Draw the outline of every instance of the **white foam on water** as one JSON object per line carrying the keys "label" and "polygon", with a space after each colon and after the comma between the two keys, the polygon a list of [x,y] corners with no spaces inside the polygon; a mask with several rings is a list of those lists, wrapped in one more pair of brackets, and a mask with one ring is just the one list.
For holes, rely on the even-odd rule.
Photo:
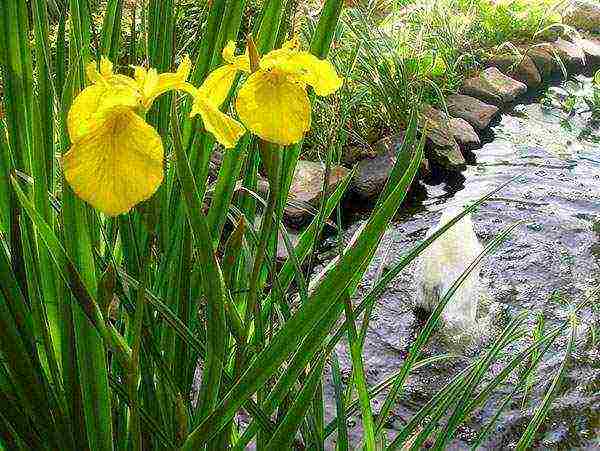
{"label": "white foam on water", "polygon": [[[417,279],[417,289],[415,301],[415,305],[429,311],[433,311],[444,296],[455,282],[484,249],[475,233],[470,213],[451,227],[428,247],[418,259],[416,275]],[[479,302],[483,298],[485,291],[480,275],[480,268],[475,268],[459,287],[447,304],[442,313],[441,317],[445,325],[466,332],[474,333],[477,328],[477,317]],[[449,222],[462,211],[462,206],[448,206],[443,212],[441,217],[437,224],[428,231],[427,238]]]}

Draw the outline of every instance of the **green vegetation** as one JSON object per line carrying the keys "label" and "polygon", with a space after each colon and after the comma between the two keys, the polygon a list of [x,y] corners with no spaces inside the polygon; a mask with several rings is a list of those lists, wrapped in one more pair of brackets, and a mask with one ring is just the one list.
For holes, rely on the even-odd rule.
{"label": "green vegetation", "polygon": [[[466,77],[483,68],[490,56],[506,48],[511,52],[517,44],[533,45],[551,31],[558,32],[562,29],[560,13],[568,2],[557,0],[419,0],[415,1],[388,2],[401,4],[392,7],[385,1],[354,2],[360,6],[348,9],[343,13],[332,53],[339,72],[347,77],[347,89],[325,105],[326,100],[317,103],[317,115],[322,116],[320,125],[343,122],[347,125],[345,135],[350,143],[356,145],[367,145],[406,126],[411,108],[415,103],[424,102],[443,107],[443,95],[455,92]],[[309,137],[309,144],[324,145],[327,127],[319,126],[312,131],[320,136]],[[339,115],[340,121],[330,121],[331,113]],[[343,113],[336,105],[344,106]]]}
{"label": "green vegetation", "polygon": [[[360,412],[365,450],[417,448],[430,438],[441,450],[500,385],[516,374],[518,379],[512,399],[528,391],[538,359],[564,333],[572,331],[565,361],[520,441],[519,450],[529,448],[555,394],[574,345],[576,314],[560,325],[529,337],[524,316],[515,316],[495,340],[390,438],[384,428],[410,373],[456,356],[423,357],[421,350],[434,331],[444,307],[463,279],[456,282],[416,338],[402,367],[377,387],[369,387],[361,355],[371,310],[388,283],[411,263],[430,243],[492,195],[484,197],[433,236],[415,246],[360,299],[353,298],[389,222],[399,210],[422,160],[424,140],[418,137],[416,112],[420,100],[442,99],[442,94],[455,88],[463,75],[476,67],[478,48],[532,35],[531,23],[546,26],[538,12],[520,22],[507,19],[509,10],[481,8],[484,2],[439,2],[403,16],[405,35],[392,33],[395,18],[379,30],[357,11],[342,11],[342,0],[325,0],[300,26],[294,21],[293,0],[185,2],[170,0],[88,2],[75,0],[0,0],[0,33],[8,39],[0,49],[2,111],[0,129],[0,450],[82,450],[242,449],[253,441],[257,450],[322,449],[334,439],[339,450],[349,449],[348,418]],[[130,64],[145,64],[162,72],[174,71],[187,52],[194,63],[189,82],[199,86],[211,70],[222,64],[222,48],[233,38],[242,51],[249,33],[262,56],[299,31],[312,55],[333,60],[347,83],[330,98],[313,100],[315,115],[306,151],[316,150],[331,166],[349,141],[371,141],[381,124],[408,129],[404,149],[367,223],[345,248],[338,213],[336,227],[340,245],[338,257],[318,280],[312,275],[312,255],[327,218],[337,210],[350,176],[320,205],[319,211],[293,248],[281,220],[295,166],[304,145],[275,146],[247,133],[234,148],[226,151],[215,181],[209,184],[209,162],[218,145],[199,119],[189,119],[190,101],[172,92],[158,99],[144,119],[157,130],[165,149],[164,181],[155,195],[126,214],[107,217],[80,200],[63,178],[61,161],[71,145],[66,114],[86,83],[84,65],[107,54],[121,73],[131,73]],[[333,420],[326,422],[323,389],[326,367],[332,367],[336,406]],[[351,346],[352,376],[344,384],[334,349],[343,340]],[[279,268],[274,255],[280,230],[291,256]],[[487,245],[479,260],[498,247],[518,224],[510,224]],[[256,195],[259,171],[268,175],[269,199]],[[374,417],[370,400],[381,392],[387,392],[381,411]],[[493,421],[479,432],[475,440],[482,444],[493,431]],[[528,339],[525,349],[513,356],[511,344]],[[249,415],[247,425],[236,421],[241,413]],[[447,14],[457,6],[461,15]],[[236,115],[228,103],[223,110]]]}

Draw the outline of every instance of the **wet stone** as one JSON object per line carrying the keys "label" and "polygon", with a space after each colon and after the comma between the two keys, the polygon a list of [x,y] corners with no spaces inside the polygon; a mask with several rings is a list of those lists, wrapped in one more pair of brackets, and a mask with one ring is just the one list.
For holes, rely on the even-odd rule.
{"label": "wet stone", "polygon": [[373,200],[380,194],[384,187],[397,160],[397,154],[401,150],[404,139],[404,134],[403,133],[384,138],[375,144],[372,157],[364,159],[358,162],[357,171],[351,182],[351,191],[363,200]]}
{"label": "wet stone", "polygon": [[353,145],[345,148],[343,154],[342,159],[342,163],[346,166],[351,167],[360,161],[369,158],[374,158],[376,154],[375,150],[371,146],[365,145]]}
{"label": "wet stone", "polygon": [[427,128],[427,144],[428,156],[442,165],[451,168],[462,168],[466,163],[449,122],[448,116],[444,113],[428,105],[423,108],[422,117],[421,129]]}
{"label": "wet stone", "polygon": [[577,45],[581,47],[586,57],[586,61],[595,66],[600,66],[600,40],[588,39],[578,39],[576,41]]}
{"label": "wet stone", "polygon": [[480,73],[478,77],[474,77],[466,80],[461,88],[461,93],[475,97],[481,100],[501,105],[512,102],[522,95],[526,93],[527,89],[526,85],[505,75],[494,67],[490,67]]}
{"label": "wet stone", "polygon": [[508,76],[525,84],[529,88],[535,88],[541,85],[542,79],[540,74],[533,60],[528,55],[521,56],[510,54],[505,54],[493,57],[490,62],[491,66],[496,67]]}
{"label": "wet stone", "polygon": [[[289,255],[285,241],[281,231],[278,236],[278,239],[276,255],[278,261],[281,262],[286,260],[289,256]],[[290,242],[291,246],[296,247],[299,241],[300,236],[300,232],[294,229],[286,229],[287,236]]]}
{"label": "wet stone", "polygon": [[[302,223],[308,220],[312,217],[311,206],[318,209],[323,182],[325,175],[325,166],[319,162],[303,160],[299,160],[296,167],[290,188],[287,205],[285,211],[286,218],[293,223]],[[328,183],[328,192],[332,192],[338,184],[349,172],[346,168],[339,166],[335,166],[331,168]]]}
{"label": "wet stone", "polygon": [[471,125],[465,120],[461,118],[451,118],[449,122],[451,132],[462,150],[472,150],[481,146],[481,142],[479,136]]}
{"label": "wet stone", "polygon": [[533,61],[540,75],[542,80],[547,82],[560,75],[561,70],[559,65],[557,59],[552,52],[537,46],[535,46],[524,50],[529,58]]}
{"label": "wet stone", "polygon": [[551,43],[546,43],[542,48],[547,50],[554,54],[555,53],[562,61],[568,70],[576,71],[583,68],[585,60],[585,53],[578,45],[560,38]]}
{"label": "wet stone", "polygon": [[482,130],[488,127],[492,119],[497,115],[499,111],[498,107],[487,104],[475,98],[468,96],[458,94],[460,95],[450,95],[446,100],[448,110],[451,115],[455,117],[464,119],[470,124],[477,129]]}

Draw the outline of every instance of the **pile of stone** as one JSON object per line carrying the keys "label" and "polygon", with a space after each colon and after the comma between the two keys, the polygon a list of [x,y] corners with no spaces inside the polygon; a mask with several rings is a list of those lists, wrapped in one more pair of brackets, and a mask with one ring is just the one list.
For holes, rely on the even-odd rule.
{"label": "pile of stone", "polygon": [[[419,131],[426,136],[426,159],[422,169],[427,170],[429,161],[451,170],[462,170],[466,164],[465,154],[481,146],[481,136],[500,112],[514,106],[526,93],[537,90],[554,80],[569,73],[577,73],[587,68],[600,67],[600,38],[583,38],[578,35],[570,40],[559,38],[552,42],[546,42],[526,47],[512,47],[511,51],[491,57],[486,68],[475,76],[465,80],[457,93],[446,97],[444,110],[427,105],[422,109],[419,124]],[[356,168],[349,188],[350,194],[368,203],[377,199],[398,159],[407,157],[401,153],[405,135],[401,132],[383,139],[368,149],[358,148],[346,151],[344,165]],[[300,225],[307,222],[314,216],[320,204],[325,168],[321,163],[300,160],[296,169],[285,214],[288,224]],[[600,3],[593,1],[574,1],[565,18],[565,24],[594,33],[600,33]],[[330,193],[350,173],[345,166],[335,166],[331,170],[327,186]],[[285,258],[286,250],[279,248],[278,253],[280,258]]]}

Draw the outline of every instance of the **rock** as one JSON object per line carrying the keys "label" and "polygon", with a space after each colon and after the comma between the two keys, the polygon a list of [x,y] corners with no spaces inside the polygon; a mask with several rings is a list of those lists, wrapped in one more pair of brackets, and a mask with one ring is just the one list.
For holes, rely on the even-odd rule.
{"label": "rock", "polygon": [[505,74],[525,84],[529,88],[536,88],[542,84],[542,78],[533,60],[526,55],[520,56],[513,54],[495,55],[490,62],[491,66],[496,67],[502,71]]}
{"label": "rock", "polygon": [[422,111],[422,122],[420,126],[423,130],[427,125],[427,150],[431,158],[439,162],[443,166],[451,168],[459,168],[467,164],[451,129],[448,116],[444,113],[426,104]]}
{"label": "rock", "polygon": [[[370,158],[362,160],[356,165],[356,172],[351,182],[351,191],[359,198],[368,201],[375,200],[382,191],[393,169],[396,164],[403,164],[404,169],[408,167],[412,154],[402,155],[402,148],[404,141],[404,132],[399,133],[379,140],[373,147],[374,151],[374,155]],[[429,167],[427,159],[422,160],[420,170],[428,173]],[[402,161],[398,162],[398,157],[402,157]]]}
{"label": "rock", "polygon": [[568,70],[576,71],[584,67],[585,61],[585,53],[580,47],[575,44],[560,38],[553,43],[546,43],[541,47],[547,50],[559,57]]}
{"label": "rock", "polygon": [[209,175],[211,179],[217,179],[218,175],[224,157],[223,153],[216,149],[212,154],[209,161]]}
{"label": "rock", "polygon": [[583,51],[586,57],[586,61],[590,63],[591,65],[596,66],[600,65],[600,40],[585,39],[575,38],[575,44],[580,47]]}
{"label": "rock", "polygon": [[481,142],[479,136],[471,125],[465,120],[461,118],[451,118],[449,122],[451,132],[462,150],[472,150],[481,146]]}
{"label": "rock", "polygon": [[360,161],[368,158],[372,158],[376,156],[376,151],[370,146],[366,145],[362,146],[358,145],[353,145],[344,148],[342,158],[342,163],[350,168]]}
{"label": "rock", "polygon": [[[278,241],[277,246],[276,257],[279,262],[285,261],[289,256],[289,255],[281,230],[278,235]],[[286,228],[287,235],[292,246],[296,247],[299,241],[300,236],[300,232],[294,229],[290,229]]]}
{"label": "rock", "polygon": [[497,115],[499,111],[498,107],[487,104],[475,98],[464,95],[450,95],[446,100],[447,107],[450,115],[458,118],[462,118],[478,130],[482,130],[488,127],[492,119]]}
{"label": "rock", "polygon": [[543,81],[550,81],[561,74],[561,69],[556,56],[548,50],[538,46],[535,46],[528,49],[522,49],[526,54],[534,63]]}
{"label": "rock", "polygon": [[518,97],[527,91],[527,86],[524,84],[505,75],[494,67],[490,67],[481,72],[478,77],[471,78],[466,80],[461,88],[461,93],[468,95],[497,104],[503,104],[512,102]]}
{"label": "rock", "polygon": [[[285,214],[288,220],[294,223],[301,223],[311,218],[312,215],[310,209],[303,207],[304,203],[318,209],[325,171],[325,166],[319,162],[303,160],[299,160],[295,170],[288,197],[288,202],[285,210]],[[329,176],[328,185],[328,193],[334,190],[337,185],[350,171],[342,166],[332,166]]]}
{"label": "rock", "polygon": [[600,3],[596,0],[573,0],[571,4],[563,18],[563,23],[572,27],[594,33],[600,33]]}
{"label": "rock", "polygon": [[358,163],[356,173],[351,182],[351,190],[360,198],[366,200],[373,200],[380,194],[384,187],[397,160],[397,155],[404,141],[404,133],[381,139],[374,147],[375,151],[373,157],[362,160]]}

